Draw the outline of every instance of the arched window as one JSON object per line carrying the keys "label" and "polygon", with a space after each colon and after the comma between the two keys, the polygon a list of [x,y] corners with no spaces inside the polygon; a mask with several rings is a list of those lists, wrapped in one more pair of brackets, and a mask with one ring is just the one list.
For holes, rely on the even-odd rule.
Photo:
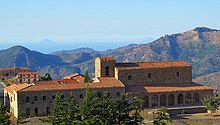
{"label": "arched window", "polygon": [[158,106],[158,96],[157,95],[153,95],[152,98],[152,107]]}
{"label": "arched window", "polygon": [[36,106],[34,109],[35,116],[38,116],[38,108]]}
{"label": "arched window", "polygon": [[149,107],[149,100],[148,96],[145,95],[143,98],[143,107],[145,108]]}
{"label": "arched window", "polygon": [[187,93],[185,97],[185,103],[187,104],[191,103],[191,94],[189,93]]}
{"label": "arched window", "polygon": [[178,97],[178,104],[183,104],[184,100],[183,102],[184,99],[183,94],[179,94]]}
{"label": "arched window", "polygon": [[160,106],[166,106],[166,95],[161,95],[160,98]]}
{"label": "arched window", "polygon": [[171,93],[168,97],[168,105],[170,106],[174,106],[174,95],[172,94]]}
{"label": "arched window", "polygon": [[105,67],[105,76],[109,76],[109,67],[107,67],[109,66]]}
{"label": "arched window", "polygon": [[199,103],[199,93],[194,93],[193,98],[193,103]]}
{"label": "arched window", "polygon": [[151,73],[148,73],[148,78],[151,78]]}

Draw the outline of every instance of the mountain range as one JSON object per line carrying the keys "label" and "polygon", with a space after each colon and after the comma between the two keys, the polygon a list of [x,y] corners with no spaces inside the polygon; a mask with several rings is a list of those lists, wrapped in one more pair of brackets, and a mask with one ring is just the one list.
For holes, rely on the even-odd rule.
{"label": "mountain range", "polygon": [[167,35],[163,36],[156,40],[150,43],[142,44],[133,44],[126,46],[121,47],[114,49],[103,51],[96,51],[90,48],[80,48],[72,50],[65,50],[54,52],[50,54],[44,54],[39,52],[33,51],[21,46],[14,46],[8,49],[0,51],[0,67],[30,67],[32,70],[41,72],[43,74],[49,72],[54,79],[61,78],[66,75],[76,72],[84,74],[87,69],[93,76],[94,68],[94,59],[99,56],[103,56],[110,55],[115,57],[118,62],[143,61],[154,61],[177,60],[185,60],[193,65],[193,81],[216,88],[220,88],[220,78],[218,77],[220,74],[220,30],[212,29],[204,27],[197,27],[197,28],[184,32],[175,34]]}

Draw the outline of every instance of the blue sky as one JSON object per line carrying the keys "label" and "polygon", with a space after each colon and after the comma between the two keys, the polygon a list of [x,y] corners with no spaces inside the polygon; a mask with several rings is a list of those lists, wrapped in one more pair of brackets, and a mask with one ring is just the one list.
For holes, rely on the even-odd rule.
{"label": "blue sky", "polygon": [[0,0],[0,43],[31,42],[38,42],[44,39],[49,39],[56,42],[117,42],[142,41],[146,38],[157,38],[166,34],[169,34],[181,32],[192,29],[199,26],[205,26],[216,29],[220,29],[219,20],[220,22],[220,0],[107,0],[32,0]]}

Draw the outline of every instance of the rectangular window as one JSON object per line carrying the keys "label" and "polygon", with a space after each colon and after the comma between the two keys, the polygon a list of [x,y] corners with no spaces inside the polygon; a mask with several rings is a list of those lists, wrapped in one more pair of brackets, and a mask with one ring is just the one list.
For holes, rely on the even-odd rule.
{"label": "rectangular window", "polygon": [[80,94],[79,97],[81,100],[83,98],[83,94]]}
{"label": "rectangular window", "polygon": [[52,98],[53,101],[55,99],[55,95],[53,95]]}
{"label": "rectangular window", "polygon": [[119,97],[120,96],[120,92],[118,92],[115,94]]}
{"label": "rectangular window", "polygon": [[132,76],[130,74],[128,77],[128,80],[131,80],[132,78]]}
{"label": "rectangular window", "polygon": [[34,101],[37,101],[38,99],[38,97],[36,96],[34,96]]}
{"label": "rectangular window", "polygon": [[30,116],[30,108],[26,108],[26,116]]}
{"label": "rectangular window", "polygon": [[101,98],[102,96],[102,92],[98,91],[97,93],[97,97]]}
{"label": "rectangular window", "polygon": [[29,103],[30,101],[30,99],[28,95],[26,98],[26,103]]}
{"label": "rectangular window", "polygon": [[46,100],[46,96],[43,96],[43,100]]}

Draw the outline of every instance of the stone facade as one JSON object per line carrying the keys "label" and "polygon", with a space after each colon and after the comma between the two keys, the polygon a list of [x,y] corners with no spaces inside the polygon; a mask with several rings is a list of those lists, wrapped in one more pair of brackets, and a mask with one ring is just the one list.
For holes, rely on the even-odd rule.
{"label": "stone facade", "polygon": [[115,70],[114,72],[116,64],[116,63],[115,59],[109,58],[111,59],[105,58],[107,59],[100,58],[96,58],[95,63],[95,75],[96,79],[98,77],[102,77],[107,76],[114,77],[115,75]]}
{"label": "stone facade", "polygon": [[[85,95],[85,89],[80,89],[82,90],[72,90],[54,91],[40,91],[42,92],[37,91],[29,92],[22,92],[18,94],[18,104],[19,109],[25,113],[25,116],[32,116],[30,117],[37,116],[41,116],[50,115],[51,111],[52,107],[53,109],[53,105],[52,101],[55,96],[57,92],[61,93],[66,100],[70,100],[72,96],[73,97],[74,97],[76,102],[80,104],[82,102]],[[116,99],[118,99],[121,97],[116,94],[118,93],[123,93],[125,89],[121,88],[116,89],[110,88],[102,88],[100,89],[96,89],[95,88],[96,92],[102,93],[107,92]],[[27,96],[29,99],[29,101],[27,103],[26,100]]]}
{"label": "stone facade", "polygon": [[[150,62],[140,62],[120,63],[116,63],[113,57],[98,57],[95,62],[96,65],[104,65],[102,66],[95,66],[96,74],[103,74],[100,76],[105,77],[105,72],[107,72],[104,67],[110,67],[110,69],[114,69],[114,77],[125,85],[125,92],[128,93],[129,101],[132,102],[134,97],[137,96],[141,97],[144,101],[143,104],[145,108],[152,108],[165,106],[170,107],[189,106],[202,105],[201,100],[202,99],[209,96],[213,94],[213,89],[209,88],[210,87],[200,85],[192,82],[192,66],[186,62],[181,60],[179,61]],[[162,91],[166,89],[168,91]]]}
{"label": "stone facade", "polygon": [[19,72],[16,77],[17,79],[17,83],[30,83],[35,82],[40,80],[40,75],[39,74],[41,73],[37,72]]}
{"label": "stone facade", "polygon": [[192,67],[180,68],[172,68],[156,69],[158,68],[152,69],[138,69],[122,70],[118,70],[116,66],[115,74],[116,72],[117,76],[116,78],[126,85],[144,85],[157,84],[161,85],[162,84],[167,85],[171,83],[180,84],[188,83],[192,82],[192,71],[191,73]]}

